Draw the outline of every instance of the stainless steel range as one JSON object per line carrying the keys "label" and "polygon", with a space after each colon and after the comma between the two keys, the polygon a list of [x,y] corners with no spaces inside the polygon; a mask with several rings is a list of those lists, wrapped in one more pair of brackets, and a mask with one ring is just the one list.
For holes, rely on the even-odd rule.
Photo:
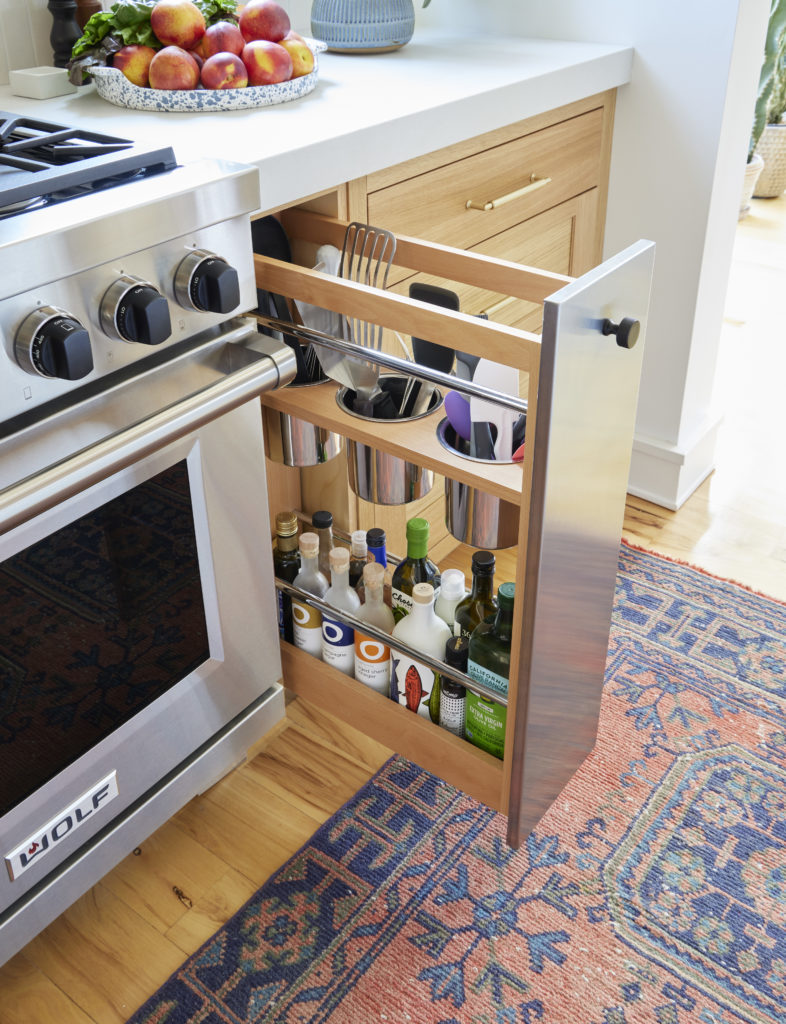
{"label": "stainless steel range", "polygon": [[259,207],[258,170],[215,160],[179,167],[170,148],[147,149],[127,141],[0,112],[0,608],[0,953],[1,964],[193,796],[224,775],[283,714],[259,393],[291,381],[297,367],[290,347],[258,332],[254,321],[240,315],[257,305],[249,215]]}

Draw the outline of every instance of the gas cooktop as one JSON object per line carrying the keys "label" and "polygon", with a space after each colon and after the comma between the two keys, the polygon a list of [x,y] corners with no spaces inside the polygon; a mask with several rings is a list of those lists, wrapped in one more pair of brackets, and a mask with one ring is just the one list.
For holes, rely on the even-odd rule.
{"label": "gas cooktop", "polygon": [[103,190],[136,178],[153,176],[172,169],[177,165],[172,147],[144,147],[130,140],[0,111],[0,218],[13,216],[33,208],[52,205],[90,192]]}

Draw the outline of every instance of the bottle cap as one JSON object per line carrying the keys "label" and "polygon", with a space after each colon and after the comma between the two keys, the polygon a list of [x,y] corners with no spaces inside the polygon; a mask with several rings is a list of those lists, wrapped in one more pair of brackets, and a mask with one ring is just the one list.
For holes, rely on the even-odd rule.
{"label": "bottle cap", "polygon": [[296,513],[291,512],[280,512],[276,514],[276,531],[280,536],[287,537],[295,535],[298,529]]}
{"label": "bottle cap", "polygon": [[329,553],[329,562],[331,569],[340,571],[348,569],[350,558],[350,553],[345,547],[333,547]]}
{"label": "bottle cap", "polygon": [[428,583],[418,583],[413,586],[412,594],[413,602],[419,604],[429,604],[433,603],[434,597],[434,587]]}
{"label": "bottle cap", "polygon": [[363,582],[366,590],[383,588],[384,584],[385,569],[380,563],[374,562],[366,564],[363,569]]}
{"label": "bottle cap", "polygon": [[445,659],[445,663],[457,669],[462,672],[466,673],[468,665],[468,656],[469,640],[464,637],[451,636],[446,642]]}
{"label": "bottle cap", "polygon": [[319,550],[319,538],[316,533],[307,532],[300,535],[299,542],[299,549],[304,556],[313,556],[318,554]]}
{"label": "bottle cap", "polygon": [[498,601],[500,606],[506,608],[512,608],[514,604],[515,590],[515,584],[512,582],[503,582],[498,589]]}
{"label": "bottle cap", "polygon": [[464,571],[454,568],[450,568],[443,571],[441,575],[441,583],[440,590],[441,596],[448,600],[458,599],[464,597],[466,592],[466,581]]}
{"label": "bottle cap", "polygon": [[386,534],[384,529],[380,528],[372,528],[367,531],[366,536],[366,540],[369,547],[383,547],[386,543]]}
{"label": "bottle cap", "polygon": [[324,510],[320,510],[312,513],[312,525],[314,529],[323,529],[332,527],[333,523],[333,515],[328,511]]}
{"label": "bottle cap", "polygon": [[471,563],[473,574],[480,575],[490,575],[494,573],[495,569],[495,557],[493,553],[489,551],[477,551],[473,553]]}
{"label": "bottle cap", "polygon": [[351,551],[352,555],[363,557],[367,554],[368,549],[367,545],[366,530],[358,530],[351,533]]}
{"label": "bottle cap", "polygon": [[429,524],[427,520],[421,517],[413,517],[407,521],[406,528],[406,536],[408,541],[413,540],[427,542],[429,534]]}

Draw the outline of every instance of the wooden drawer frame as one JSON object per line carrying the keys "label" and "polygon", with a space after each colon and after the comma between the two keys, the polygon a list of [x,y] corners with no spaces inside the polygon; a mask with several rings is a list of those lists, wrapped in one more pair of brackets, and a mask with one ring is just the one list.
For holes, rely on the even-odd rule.
{"label": "wooden drawer frame", "polygon": [[[514,627],[504,762],[497,760],[287,644],[283,644],[284,683],[293,690],[509,816],[509,843],[517,847],[591,749],[596,735],[643,346],[622,350],[600,332],[601,319],[589,320],[582,305],[587,290],[600,318],[632,315],[645,324],[654,246],[643,242],[579,280],[399,235],[395,263],[407,269],[544,304],[544,333],[538,335],[451,311],[259,255],[255,256],[257,284],[262,288],[427,340],[450,338],[453,347],[511,365],[529,374],[527,443],[523,464],[488,467],[449,454],[435,437],[441,411],[411,423],[369,422],[345,413],[335,401],[336,384],[268,392],[261,398],[265,406],[321,425],[366,444],[426,466],[520,506]],[[289,237],[312,243],[342,246],[345,222],[296,208],[281,215]],[[578,561],[575,586],[565,572],[558,538]],[[587,421],[587,394],[599,402],[598,415]],[[619,298],[608,291],[611,280],[623,283]],[[579,319],[570,313],[578,296]],[[572,482],[579,493],[566,498]]]}

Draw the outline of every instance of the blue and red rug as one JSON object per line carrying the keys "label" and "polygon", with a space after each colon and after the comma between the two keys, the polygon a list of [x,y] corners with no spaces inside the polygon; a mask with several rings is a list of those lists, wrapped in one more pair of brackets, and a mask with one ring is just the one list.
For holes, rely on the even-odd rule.
{"label": "blue and red rug", "polygon": [[621,558],[599,738],[596,749],[517,853],[505,846],[505,822],[499,815],[402,759],[394,758],[132,1017],[133,1024],[529,1024],[784,1024],[786,1020],[786,606],[688,567],[625,546]]}

